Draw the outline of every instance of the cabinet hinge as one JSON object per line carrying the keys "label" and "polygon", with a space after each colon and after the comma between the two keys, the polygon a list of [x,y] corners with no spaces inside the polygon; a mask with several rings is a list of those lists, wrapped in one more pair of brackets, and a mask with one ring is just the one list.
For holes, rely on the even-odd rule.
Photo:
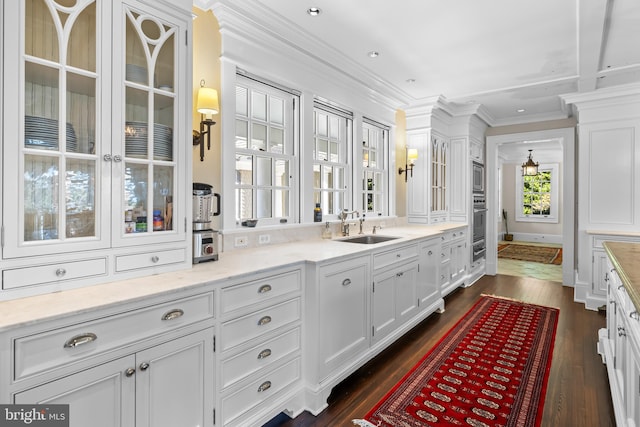
{"label": "cabinet hinge", "polygon": [[213,339],[213,351],[215,354],[216,350],[216,337],[214,334]]}
{"label": "cabinet hinge", "polygon": [[0,229],[0,247],[4,248],[4,227],[3,225]]}
{"label": "cabinet hinge", "polygon": [[187,219],[185,216],[184,221],[184,232],[187,233]]}
{"label": "cabinet hinge", "polygon": [[372,292],[375,293],[375,282],[372,282]]}
{"label": "cabinet hinge", "polygon": [[213,412],[213,425],[217,424],[216,423],[216,410],[214,407]]}
{"label": "cabinet hinge", "polygon": [[188,46],[188,38],[189,40],[188,34],[188,30],[185,30],[185,46]]}
{"label": "cabinet hinge", "polygon": [[375,336],[375,327],[376,326],[372,325],[372,337]]}

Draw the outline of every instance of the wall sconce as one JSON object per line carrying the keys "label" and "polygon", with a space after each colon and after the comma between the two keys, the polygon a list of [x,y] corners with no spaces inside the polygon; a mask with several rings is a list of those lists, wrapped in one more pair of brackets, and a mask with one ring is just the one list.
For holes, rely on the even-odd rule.
{"label": "wall sconce", "polygon": [[400,175],[404,173],[405,175],[405,182],[407,182],[407,172],[410,171],[412,178],[413,174],[414,163],[418,156],[418,150],[414,148],[410,148],[406,147],[405,150],[406,153],[405,168],[399,168],[398,171]]}
{"label": "wall sconce", "polygon": [[199,132],[194,130],[193,133],[193,145],[200,145],[200,160],[204,161],[204,137],[207,136],[207,149],[210,150],[211,142],[210,126],[217,124],[211,119],[204,117],[207,115],[213,115],[218,114],[219,110],[218,94],[215,89],[204,87],[205,81],[201,80],[197,98],[197,110],[201,115],[200,129]]}
{"label": "wall sconce", "polygon": [[538,171],[539,163],[535,163],[532,158],[532,151],[530,148],[528,158],[526,162],[522,164],[522,176],[534,176],[538,175]]}

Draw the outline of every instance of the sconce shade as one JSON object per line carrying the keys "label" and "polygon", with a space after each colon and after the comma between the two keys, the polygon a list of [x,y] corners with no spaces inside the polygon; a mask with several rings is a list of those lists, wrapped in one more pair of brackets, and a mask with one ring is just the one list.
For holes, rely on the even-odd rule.
{"label": "sconce shade", "polygon": [[218,95],[217,90],[211,88],[201,87],[198,92],[197,105],[197,111],[202,114],[214,115],[219,113],[219,108]]}
{"label": "sconce shade", "polygon": [[407,151],[407,160],[411,163],[418,159],[418,150],[415,148],[409,148]]}

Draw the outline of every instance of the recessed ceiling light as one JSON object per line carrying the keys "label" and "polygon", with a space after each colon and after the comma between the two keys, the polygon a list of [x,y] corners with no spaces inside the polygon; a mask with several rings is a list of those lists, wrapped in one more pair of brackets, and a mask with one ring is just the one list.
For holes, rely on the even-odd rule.
{"label": "recessed ceiling light", "polygon": [[410,78],[406,80],[406,83],[412,84],[416,82],[416,80],[412,78]]}
{"label": "recessed ceiling light", "polygon": [[379,56],[379,52],[375,51],[369,51],[367,55],[372,58],[375,58]]}
{"label": "recessed ceiling light", "polygon": [[517,109],[516,112],[521,113],[525,112],[526,110],[521,108],[519,109]]}
{"label": "recessed ceiling light", "polygon": [[310,7],[307,11],[307,13],[311,16],[317,16],[321,13],[321,9],[316,7]]}

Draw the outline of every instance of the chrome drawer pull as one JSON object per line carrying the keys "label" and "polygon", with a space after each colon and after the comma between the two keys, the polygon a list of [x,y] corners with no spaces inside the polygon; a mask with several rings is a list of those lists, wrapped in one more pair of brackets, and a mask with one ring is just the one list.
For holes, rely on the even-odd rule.
{"label": "chrome drawer pull", "polygon": [[269,316],[265,316],[261,318],[260,318],[257,324],[259,325],[257,326],[262,326],[267,324],[271,322],[272,320],[273,319]]}
{"label": "chrome drawer pull", "polygon": [[402,277],[404,273],[405,272],[399,272],[395,275],[398,277]]}
{"label": "chrome drawer pull", "polygon": [[59,268],[55,271],[55,275],[58,277],[63,277],[68,272],[63,268]]}
{"label": "chrome drawer pull", "polygon": [[271,389],[271,382],[269,381],[265,381],[259,386],[257,390],[259,393],[268,390],[270,387]]}
{"label": "chrome drawer pull", "polygon": [[125,375],[128,377],[130,377],[134,375],[135,373],[135,369],[133,368],[127,368],[129,369],[125,370]]}
{"label": "chrome drawer pull", "polygon": [[164,320],[173,320],[178,318],[184,315],[184,311],[180,309],[174,309],[164,314],[161,319]]}
{"label": "chrome drawer pull", "polygon": [[640,313],[639,315],[638,311],[633,311],[630,315],[631,318],[636,320],[640,320]]}
{"label": "chrome drawer pull", "polygon": [[151,260],[153,263],[157,263],[159,261],[159,257],[155,255],[151,258]]}
{"label": "chrome drawer pull", "polygon": [[85,333],[73,337],[64,343],[64,348],[74,348],[86,344],[93,342],[97,339],[97,335],[92,333]]}
{"label": "chrome drawer pull", "polygon": [[264,359],[268,357],[272,354],[272,350],[270,349],[264,349],[258,354],[257,359],[259,360]]}
{"label": "chrome drawer pull", "polygon": [[430,256],[434,253],[431,251],[432,250],[428,251],[428,255]]}
{"label": "chrome drawer pull", "polygon": [[262,285],[258,290],[258,293],[261,294],[267,293],[268,292],[272,290],[272,286],[268,284],[264,284],[266,285]]}
{"label": "chrome drawer pull", "polygon": [[148,369],[150,365],[148,364],[150,363],[144,362],[142,363],[141,363],[139,367],[141,371],[144,371]]}
{"label": "chrome drawer pull", "polygon": [[342,283],[343,286],[347,286],[351,284],[352,283],[350,279],[348,278],[346,279],[344,279]]}
{"label": "chrome drawer pull", "polygon": [[617,289],[620,290],[624,289],[624,285],[619,285]]}

